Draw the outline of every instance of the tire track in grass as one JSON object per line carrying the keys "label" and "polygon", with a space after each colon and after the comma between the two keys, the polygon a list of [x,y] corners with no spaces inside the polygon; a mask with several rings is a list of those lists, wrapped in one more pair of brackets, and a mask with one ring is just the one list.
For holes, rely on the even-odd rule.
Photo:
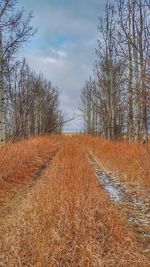
{"label": "tire track in grass", "polygon": [[8,195],[10,196],[7,196],[3,204],[0,208],[0,235],[3,230],[5,229],[3,228],[8,227],[9,221],[10,223],[17,209],[21,207],[21,203],[27,198],[27,196],[34,187],[37,181],[43,177],[48,167],[50,166],[51,162],[54,158],[58,152],[58,148],[51,156],[49,160],[39,168],[35,174],[29,179],[27,183],[20,185],[20,188],[14,189],[11,194]]}
{"label": "tire track in grass", "polygon": [[128,221],[128,226],[135,234],[138,242],[139,242],[143,249],[146,254],[150,256],[150,221],[149,204],[148,200],[146,203],[143,199],[138,199],[134,197],[127,187],[116,181],[116,178],[107,170],[100,166],[100,162],[96,159],[92,153],[90,153],[89,157],[91,165],[92,165],[95,171],[96,175],[96,176],[102,185],[103,187],[107,192],[111,200],[115,202],[122,211],[127,215]]}

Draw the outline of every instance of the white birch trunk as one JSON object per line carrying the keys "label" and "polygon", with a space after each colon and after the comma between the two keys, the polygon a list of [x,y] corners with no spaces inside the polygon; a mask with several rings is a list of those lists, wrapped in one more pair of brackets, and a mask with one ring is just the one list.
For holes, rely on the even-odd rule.
{"label": "white birch trunk", "polygon": [[4,144],[5,142],[5,126],[4,109],[4,95],[3,78],[3,52],[2,37],[2,33],[0,29],[0,144]]}

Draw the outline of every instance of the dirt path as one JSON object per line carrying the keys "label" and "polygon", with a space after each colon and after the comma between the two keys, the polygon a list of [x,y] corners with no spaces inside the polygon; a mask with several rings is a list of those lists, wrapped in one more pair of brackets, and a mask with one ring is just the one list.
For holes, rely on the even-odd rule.
{"label": "dirt path", "polygon": [[[3,232],[4,232],[7,227],[8,229],[9,224],[12,223],[13,219],[22,205],[22,203],[28,196],[31,192],[32,189],[33,191],[37,181],[37,180],[41,179],[44,175],[48,167],[51,163],[52,159],[51,159],[36,172],[34,176],[31,177],[30,181],[23,185],[20,185],[20,188],[15,189],[10,192],[8,197],[5,200],[2,206],[0,206],[0,238],[3,238]],[[53,159],[55,156],[54,154]]]}
{"label": "dirt path", "polygon": [[147,198],[143,199],[144,198],[139,198],[134,194],[133,194],[132,190],[128,188],[124,185],[117,181],[116,177],[111,173],[107,170],[100,166],[100,162],[91,154],[90,154],[89,158],[92,165],[96,173],[96,175],[105,190],[108,192],[110,199],[116,203],[120,210],[124,212],[128,219],[128,225],[129,229],[133,231],[135,233],[137,241],[141,244],[140,245],[146,254],[150,256],[150,211],[149,207],[150,199],[149,195],[147,193]]}

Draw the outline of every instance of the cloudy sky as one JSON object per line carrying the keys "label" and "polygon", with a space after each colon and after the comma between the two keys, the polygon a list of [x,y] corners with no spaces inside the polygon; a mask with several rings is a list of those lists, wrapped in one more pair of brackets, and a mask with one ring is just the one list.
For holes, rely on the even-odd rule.
{"label": "cloudy sky", "polygon": [[[36,72],[43,72],[46,78],[50,80],[62,89],[60,104],[62,111],[66,113],[68,118],[79,113],[80,94],[81,88],[88,77],[92,70],[95,56],[96,41],[98,36],[97,27],[98,21],[98,17],[103,15],[106,0],[20,0],[19,3],[28,11],[33,10],[34,14],[33,25],[38,28],[38,33],[34,38],[31,43],[27,44],[21,51],[21,55],[26,57],[29,64]],[[83,127],[81,118],[69,123],[65,127],[65,131],[74,131],[79,130]]]}

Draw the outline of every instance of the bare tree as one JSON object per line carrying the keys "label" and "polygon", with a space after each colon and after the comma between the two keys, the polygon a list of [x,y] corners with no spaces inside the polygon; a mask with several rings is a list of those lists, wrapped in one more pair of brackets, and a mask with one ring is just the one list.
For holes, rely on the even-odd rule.
{"label": "bare tree", "polygon": [[4,98],[3,81],[3,53],[2,38],[2,34],[0,31],[0,142],[1,144],[5,143],[5,128],[4,111]]}
{"label": "bare tree", "polygon": [[[148,138],[148,132],[150,121],[150,70],[149,66],[150,50],[150,15],[149,2],[145,0],[122,0],[112,1],[108,0],[106,6],[104,19],[100,18],[100,22],[98,27],[100,35],[96,51],[97,53],[97,59],[94,78],[96,86],[95,94],[92,94],[98,107],[96,108],[97,116],[97,120],[99,124],[99,132],[103,134],[108,138],[112,140],[121,135],[127,133],[129,141],[143,140],[143,142],[147,142]],[[84,88],[83,94],[85,97],[86,88]]]}
{"label": "bare tree", "polygon": [[63,116],[59,109],[59,98],[60,90],[50,82],[47,81],[42,74],[38,75],[32,72],[25,59],[21,62],[17,62],[16,65],[10,73],[7,80],[7,86],[9,89],[7,92],[7,101],[6,124],[6,130],[7,138],[16,140],[22,138],[27,138],[31,136],[47,134],[61,131],[61,128],[64,122]]}
{"label": "bare tree", "polygon": [[26,42],[30,40],[30,39],[35,33],[36,32],[31,25],[32,15],[32,13],[29,13],[26,17],[24,9],[20,10],[21,11],[16,11],[16,7],[17,1],[15,0],[0,0],[0,66],[0,119],[1,117],[0,124],[0,141],[3,142],[5,141],[5,137],[4,116],[4,83],[3,83],[6,73],[7,66],[11,61],[21,45]]}

